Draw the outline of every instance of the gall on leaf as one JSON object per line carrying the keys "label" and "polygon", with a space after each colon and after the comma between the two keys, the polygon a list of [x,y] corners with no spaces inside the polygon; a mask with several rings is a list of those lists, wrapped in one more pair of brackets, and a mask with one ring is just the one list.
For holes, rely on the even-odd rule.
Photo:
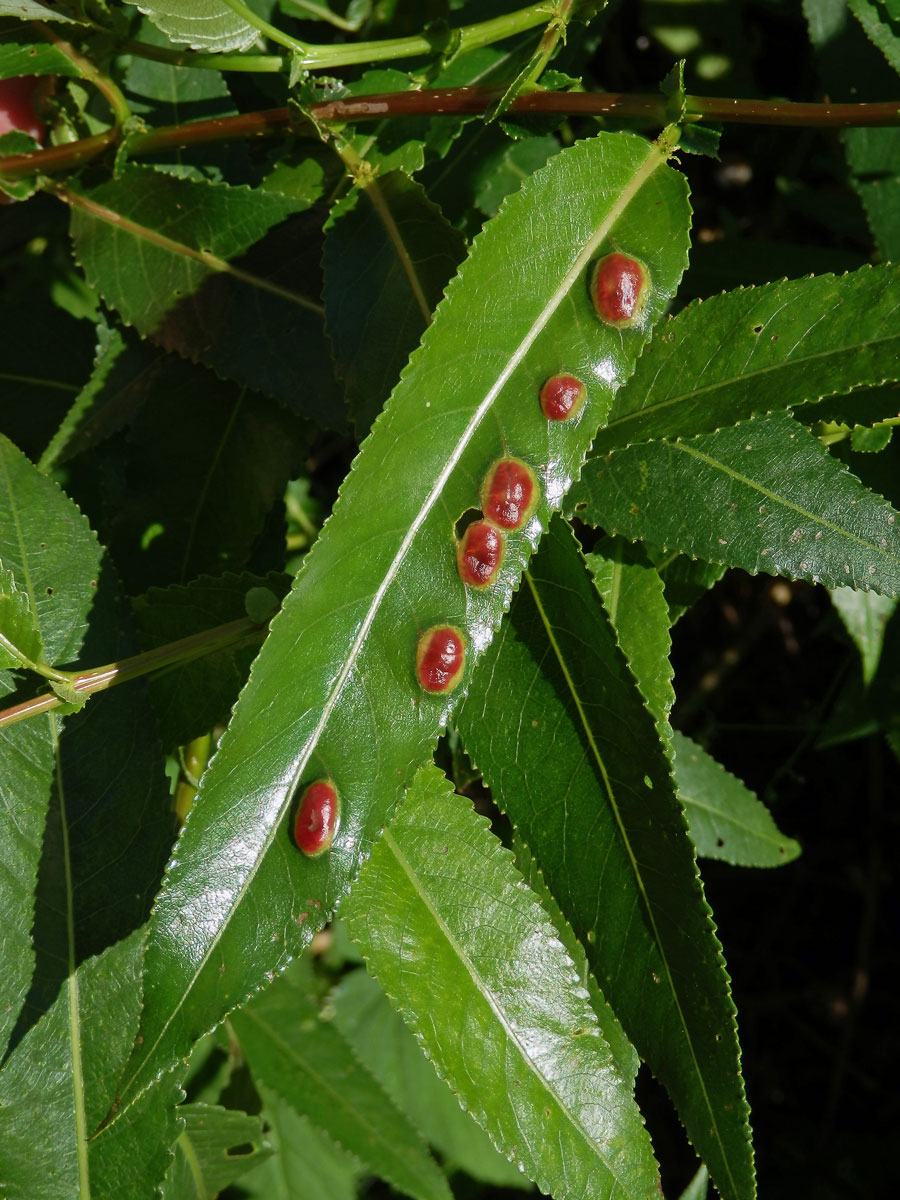
{"label": "gall on leaf", "polygon": [[590,274],[590,297],[597,316],[604,322],[617,327],[625,327],[635,324],[641,315],[649,292],[650,282],[648,270],[641,262],[623,253],[615,252],[598,261]]}
{"label": "gall on leaf", "polygon": [[486,476],[482,490],[482,510],[486,519],[502,529],[514,530],[523,526],[535,509],[539,496],[539,487],[533,471],[521,460],[513,458],[504,458],[495,463]]}
{"label": "gall on leaf", "polygon": [[587,391],[583,382],[570,374],[558,374],[547,379],[540,391],[540,404],[545,417],[551,421],[565,421],[578,415],[587,397]]}
{"label": "gall on leaf", "polygon": [[460,682],[465,664],[465,639],[462,633],[454,626],[436,626],[426,631],[419,639],[416,656],[416,674],[421,687],[429,693],[444,694],[451,692]]}
{"label": "gall on leaf", "polygon": [[487,521],[477,521],[467,527],[457,546],[457,561],[460,577],[466,585],[476,588],[485,588],[493,582],[501,564],[505,547],[505,537],[501,530]]}
{"label": "gall on leaf", "polygon": [[39,143],[43,143],[46,132],[45,125],[36,112],[44,85],[38,76],[20,76],[0,80],[0,136],[14,130],[25,133]]}
{"label": "gall on leaf", "polygon": [[334,785],[328,778],[313,782],[305,789],[299,803],[294,824],[294,840],[298,848],[306,855],[312,857],[319,856],[329,849],[337,829],[339,814],[339,798]]}

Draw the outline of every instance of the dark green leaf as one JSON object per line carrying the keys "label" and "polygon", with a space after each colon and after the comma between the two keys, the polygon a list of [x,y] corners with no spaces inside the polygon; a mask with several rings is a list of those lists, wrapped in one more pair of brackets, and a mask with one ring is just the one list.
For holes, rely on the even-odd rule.
{"label": "dark green leaf", "polygon": [[880,596],[874,593],[857,591],[847,587],[832,590],[832,600],[847,630],[858,649],[861,661],[863,682],[868,685],[876,674],[884,641],[885,628],[898,603],[897,597]]}
{"label": "dark green leaf", "polygon": [[822,583],[830,587],[849,586],[890,595],[900,593],[900,527],[893,507],[868,490],[801,425],[786,414],[775,414],[692,439],[651,443],[615,453],[608,461],[592,459],[572,496],[588,504],[578,515],[607,529],[713,562]]}
{"label": "dark green leaf", "polygon": [[669,735],[669,713],[674,703],[673,672],[669,659],[671,648],[669,611],[662,579],[638,547],[634,547],[622,539],[606,538],[586,560],[616,634],[619,645],[664,739]]}
{"label": "dark green leaf", "polygon": [[[242,643],[206,654],[174,670],[169,670],[150,680],[149,691],[159,724],[160,737],[166,749],[181,745],[224,722],[246,678],[263,636],[262,630]],[[226,575],[219,577],[202,577],[185,586],[172,586],[167,589],[152,589],[134,601],[135,616],[144,649],[150,649],[239,619],[245,615],[245,600],[249,590],[264,582],[283,597],[289,582],[286,576]]]}
{"label": "dark green leaf", "polygon": [[431,765],[421,771],[364,869],[346,905],[351,933],[361,944],[373,972],[463,1103],[500,1148],[556,1200],[587,1196],[648,1197],[656,1191],[656,1164],[630,1088],[620,1077],[587,997],[547,916],[512,865],[510,857],[465,800],[454,796],[445,778]]}
{"label": "dark green leaf", "polygon": [[[343,420],[325,349],[319,274],[315,248],[303,245],[303,223],[281,224],[307,204],[279,192],[183,179],[132,165],[116,179],[83,193],[71,192],[73,247],[89,281],[129,324],[164,347],[213,367],[219,374],[276,396],[294,409],[336,428]],[[281,226],[238,265],[232,264],[275,226]],[[259,341],[248,335],[248,322],[259,330]]]}
{"label": "dark green leaf", "polygon": [[768,810],[751,791],[692,740],[675,731],[673,735],[674,764],[673,771],[679,798],[684,806],[692,839],[699,855],[723,860],[734,865],[765,867],[782,865],[794,860],[801,853],[799,844],[779,831]]}
{"label": "dark green leaf", "polygon": [[550,890],[583,945],[603,991],[639,1053],[670,1092],[696,1149],[703,1155],[723,1196],[744,1197],[753,1194],[753,1174],[732,1004],[720,951],[697,872],[684,818],[673,789],[668,762],[653,721],[630,674],[570,530],[559,520],[550,530],[511,609],[510,618],[490,648],[457,719],[470,755],[537,861]]}
{"label": "dark green leaf", "polygon": [[[614,391],[629,373],[652,323],[674,290],[684,263],[687,210],[683,179],[665,167],[663,153],[637,137],[613,135],[574,145],[526,182],[477,241],[346,481],[333,515],[315,543],[256,663],[232,721],[206,776],[155,911],[152,947],[148,953],[145,1024],[127,1091],[187,1053],[188,1044],[306,945],[349,884],[417,766],[426,758],[453,704],[446,696],[423,694],[414,671],[418,634],[439,622],[458,625],[468,640],[470,664],[489,639],[533,546],[574,476]],[[479,483],[495,459],[513,453],[535,466],[542,497],[525,530],[510,537],[496,588],[468,597],[458,575],[453,537],[456,518],[478,503]],[[613,331],[598,324],[587,294],[586,267],[608,244],[613,228],[617,245],[626,245],[650,267],[654,283],[642,328]],[[327,856],[306,860],[290,841],[289,816],[301,785],[325,774],[333,777],[342,802],[341,827]],[[563,365],[588,379],[590,397],[579,421],[548,429],[537,399],[540,382]],[[189,955],[184,954],[184,928],[193,929]]]}
{"label": "dark green leaf", "polygon": [[0,669],[41,662],[43,655],[41,637],[37,614],[26,591],[18,589],[12,572],[6,570],[0,559]]}
{"label": "dark green leaf", "polygon": [[464,238],[446,222],[418,184],[397,171],[354,190],[332,210],[324,250],[326,323],[335,351],[337,372],[345,382],[347,403],[360,434],[366,432],[392,390],[411,353],[431,319],[431,315],[464,254]]}
{"label": "dark green leaf", "polygon": [[495,154],[485,156],[480,167],[475,202],[486,216],[495,216],[504,198],[521,186],[522,180],[541,167],[562,148],[557,137],[547,135],[506,142]]}
{"label": "dark green leaf", "polygon": [[184,583],[199,574],[241,570],[252,563],[252,552],[271,514],[281,523],[284,487],[296,472],[304,444],[296,419],[268,398],[219,382],[204,370],[176,360],[144,380],[153,390],[133,422],[127,447],[118,460],[118,474],[107,481],[104,497],[109,513],[101,529],[130,592],[142,592],[152,584]]}
{"label": "dark green leaf", "polygon": [[900,29],[897,25],[900,20],[900,14],[890,12],[890,0],[884,0],[880,3],[875,3],[871,0],[846,0],[849,9],[860,23],[867,36],[881,52],[895,71],[900,75]]}
{"label": "dark green leaf", "polygon": [[232,1023],[255,1077],[352,1154],[370,1170],[406,1194],[421,1200],[450,1200],[448,1185],[415,1130],[370,1073],[358,1062],[349,1045],[331,1023],[320,1018],[315,1005],[303,987],[288,972],[232,1017]]}

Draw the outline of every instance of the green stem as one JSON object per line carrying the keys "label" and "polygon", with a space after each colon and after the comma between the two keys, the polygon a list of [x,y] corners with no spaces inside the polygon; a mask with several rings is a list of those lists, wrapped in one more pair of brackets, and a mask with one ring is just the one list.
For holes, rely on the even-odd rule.
{"label": "green stem", "polygon": [[344,66],[419,56],[428,56],[449,51],[460,54],[506,39],[545,23],[555,15],[556,7],[552,0],[546,0],[506,15],[455,29],[441,29],[434,32],[400,38],[337,45],[304,43],[292,37],[257,15],[241,0],[225,0],[228,6],[248,23],[275,42],[293,51],[298,57],[300,67],[311,69],[333,69]]}
{"label": "green stem", "polygon": [[[57,672],[54,677],[71,683],[77,693],[88,695],[151,673],[175,666],[180,666],[197,658],[265,636],[266,629],[245,617],[234,621],[190,636],[118,662],[81,672]],[[45,694],[0,711],[0,728],[60,707],[65,702],[55,694]]]}
{"label": "green stem", "polygon": [[51,27],[43,22],[32,22],[35,29],[65,55],[77,68],[82,77],[98,89],[108,102],[112,111],[116,128],[122,125],[131,117],[131,111],[125,96],[113,80],[98,70],[92,62],[77,51],[71,44],[59,37]]}
{"label": "green stem", "polygon": [[278,73],[287,69],[289,62],[286,56],[218,53],[205,53],[190,51],[180,51],[173,48],[153,45],[125,38],[117,44],[117,50],[122,53],[186,68],[207,69],[227,72]]}

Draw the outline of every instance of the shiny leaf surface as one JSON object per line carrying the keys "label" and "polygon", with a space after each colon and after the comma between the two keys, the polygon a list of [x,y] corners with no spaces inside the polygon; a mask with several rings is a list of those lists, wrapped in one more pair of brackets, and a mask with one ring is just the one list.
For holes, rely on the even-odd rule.
{"label": "shiny leaf surface", "polygon": [[[415,649],[420,632],[436,624],[456,624],[468,641],[466,676],[495,628],[534,543],[577,472],[593,433],[683,270],[688,212],[683,180],[666,166],[660,150],[633,136],[604,136],[573,146],[530,179],[480,235],[342,489],[334,514],[312,550],[254,668],[186,826],[155,909],[147,965],[144,1026],[124,1094],[131,1098],[186,1052],[193,1037],[211,1026],[306,944],[353,879],[398,798],[448,717],[451,700],[423,694],[415,679]],[[479,482],[494,461],[508,451],[535,465],[543,495],[525,530],[511,534],[496,587],[468,596],[458,576],[453,535],[456,518],[478,503]],[[597,323],[587,297],[586,268],[613,235],[649,265],[654,286],[643,328],[610,331]],[[301,857],[289,837],[289,819],[299,787],[323,776],[333,779],[341,799],[341,826],[329,854],[314,860]],[[577,424],[549,430],[536,400],[541,380],[564,365],[589,381],[589,398]],[[535,238],[544,246],[539,257],[529,252]]]}
{"label": "shiny leaf surface", "polygon": [[421,771],[364,869],[347,905],[350,932],[363,948],[368,964],[462,1102],[511,1160],[557,1200],[588,1196],[650,1198],[656,1191],[656,1169],[649,1140],[627,1084],[620,1077],[571,962],[546,915],[487,826],[432,765]]}

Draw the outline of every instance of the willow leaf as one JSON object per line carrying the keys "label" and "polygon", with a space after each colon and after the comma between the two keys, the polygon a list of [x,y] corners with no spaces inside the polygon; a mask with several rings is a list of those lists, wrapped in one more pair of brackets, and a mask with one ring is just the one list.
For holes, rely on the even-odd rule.
{"label": "willow leaf", "polygon": [[259,37],[259,29],[238,14],[223,0],[149,0],[136,6],[174,42],[185,44],[193,48],[219,52],[248,49]]}
{"label": "willow leaf", "polygon": [[539,864],[547,884],[583,945],[602,989],[633,1044],[670,1093],[694,1145],[707,1163],[721,1195],[741,1200],[754,1194],[753,1170],[732,1002],[719,946],[698,875],[682,811],[674,793],[665,750],[627,666],[571,531],[558,520],[546,537],[505,624],[477,670],[470,693],[456,718],[470,755]]}
{"label": "willow leaf", "polygon": [[501,1149],[556,1200],[636,1197],[645,1200],[656,1193],[656,1168],[650,1144],[628,1083],[623,1082],[572,964],[548,918],[487,826],[432,765],[422,769],[363,872],[348,902],[350,931],[362,946],[371,968],[458,1097]]}
{"label": "willow leaf", "polygon": [[315,1002],[304,985],[303,972],[288,971],[232,1018],[232,1025],[256,1079],[278,1095],[369,1170],[415,1200],[450,1200],[451,1195],[446,1179],[408,1118],[357,1058],[350,1045],[331,1021],[321,1019]]}
{"label": "willow leaf", "polygon": [[21,1040],[0,1073],[0,1136],[2,1140],[2,1183],[4,1200],[82,1200],[91,1195],[111,1198],[111,1194],[93,1186],[93,1146],[89,1139],[114,1097],[116,1083],[138,1023],[142,931],[86,962],[70,975],[54,1004]]}
{"label": "willow leaf", "polygon": [[[42,475],[8,439],[0,435],[0,648],[5,636],[36,658],[52,664],[69,661],[79,650],[95,595],[101,551],[95,535],[76,506],[53,481]],[[57,773],[58,732],[54,717],[39,718],[0,729],[0,862],[0,958],[3,962],[0,1009],[0,1045],[4,1046],[16,1022],[31,983],[35,959],[33,939],[34,896],[49,801]],[[0,697],[6,698],[16,687],[15,675],[4,673],[0,675]],[[6,666],[11,659],[0,649],[0,665]]]}
{"label": "willow leaf", "polygon": [[837,461],[806,428],[786,414],[777,413],[692,439],[649,443],[617,452],[608,460],[591,460],[574,494],[582,518],[633,539],[641,539],[713,562],[837,587],[848,586],[885,595],[900,595],[900,528],[895,510]]}
{"label": "willow leaf", "polygon": [[735,290],[692,304],[659,326],[631,381],[616,397],[606,428],[599,433],[592,455],[596,460],[625,445],[661,438],[685,437],[712,431],[759,413],[800,405],[826,395],[899,378],[900,350],[900,266],[867,267],[841,278],[830,275],[777,282],[760,287]]}
{"label": "willow leaf", "polygon": [[[191,1043],[306,945],[355,876],[395,803],[447,720],[453,698],[422,692],[415,673],[416,639],[433,624],[455,624],[469,642],[464,682],[478,653],[487,645],[534,545],[579,469],[591,438],[678,281],[684,266],[689,213],[683,179],[667,167],[661,150],[632,135],[603,135],[566,150],[524,184],[480,235],[354,465],[330,520],[314,545],[258,659],[181,837],[155,910],[148,949],[144,1027],[123,1097],[125,1103],[186,1052]],[[455,565],[454,527],[461,514],[479,504],[479,485],[494,461],[509,453],[534,466],[541,499],[525,529],[511,536],[495,587],[467,595]],[[653,282],[641,327],[613,331],[597,322],[586,290],[588,264],[613,243],[644,260]],[[341,825],[328,855],[306,860],[292,844],[289,816],[301,786],[325,775],[333,779],[341,801]],[[578,421],[547,426],[537,400],[540,382],[563,366],[587,380],[589,397]]]}

